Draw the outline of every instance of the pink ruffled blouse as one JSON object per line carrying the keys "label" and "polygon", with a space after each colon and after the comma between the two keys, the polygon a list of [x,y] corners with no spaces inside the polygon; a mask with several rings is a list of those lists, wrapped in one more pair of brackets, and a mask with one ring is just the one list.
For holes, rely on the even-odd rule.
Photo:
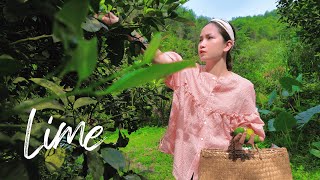
{"label": "pink ruffled blouse", "polygon": [[[193,174],[195,180],[198,180],[198,169],[201,149],[206,148],[210,148],[227,149],[232,138],[230,134],[236,128],[240,126],[252,128],[258,135],[264,138],[265,134],[263,129],[264,123],[261,119],[257,111],[254,87],[250,81],[234,73],[226,77],[218,78],[212,74],[204,71],[204,66],[197,64],[195,68],[188,68],[175,73],[167,77],[165,82],[168,87],[174,90],[173,99],[168,128],[160,143],[159,147],[162,152],[174,155],[173,174],[176,179],[181,180],[190,180]],[[173,61],[181,61],[182,59],[177,53],[171,52],[166,52],[165,55],[170,56]]]}

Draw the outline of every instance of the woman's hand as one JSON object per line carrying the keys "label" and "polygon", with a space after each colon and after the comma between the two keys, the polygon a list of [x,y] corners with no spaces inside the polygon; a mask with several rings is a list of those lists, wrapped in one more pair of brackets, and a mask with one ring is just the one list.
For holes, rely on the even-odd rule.
{"label": "woman's hand", "polygon": [[111,12],[105,14],[104,15],[100,14],[99,15],[97,14],[94,15],[94,17],[99,19],[107,25],[111,25],[117,23],[119,21],[119,17],[118,17]]}

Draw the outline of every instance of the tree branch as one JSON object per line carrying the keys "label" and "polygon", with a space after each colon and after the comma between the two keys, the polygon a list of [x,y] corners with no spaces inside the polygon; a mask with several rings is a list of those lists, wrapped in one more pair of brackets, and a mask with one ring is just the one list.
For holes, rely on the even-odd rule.
{"label": "tree branch", "polygon": [[23,42],[28,41],[33,41],[38,40],[44,38],[53,37],[52,33],[51,35],[43,35],[29,38],[21,39],[17,41],[10,43],[10,45],[12,45]]}

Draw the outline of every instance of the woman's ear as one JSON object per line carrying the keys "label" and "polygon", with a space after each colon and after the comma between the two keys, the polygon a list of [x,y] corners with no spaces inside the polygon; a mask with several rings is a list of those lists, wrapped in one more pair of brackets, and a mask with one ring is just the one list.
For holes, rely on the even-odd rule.
{"label": "woman's ear", "polygon": [[226,45],[224,49],[225,52],[227,52],[232,48],[234,44],[232,40],[228,40],[226,43]]}

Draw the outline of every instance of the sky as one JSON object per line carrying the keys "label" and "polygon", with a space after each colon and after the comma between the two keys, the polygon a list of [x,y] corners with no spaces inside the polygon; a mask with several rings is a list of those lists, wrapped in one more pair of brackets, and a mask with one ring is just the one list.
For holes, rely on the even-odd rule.
{"label": "sky", "polygon": [[252,16],[254,15],[263,14],[267,11],[272,11],[270,10],[276,9],[277,0],[190,0],[182,6],[187,7],[185,8],[191,9],[195,12],[197,16],[206,16],[210,18],[219,18],[230,21],[234,17]]}

